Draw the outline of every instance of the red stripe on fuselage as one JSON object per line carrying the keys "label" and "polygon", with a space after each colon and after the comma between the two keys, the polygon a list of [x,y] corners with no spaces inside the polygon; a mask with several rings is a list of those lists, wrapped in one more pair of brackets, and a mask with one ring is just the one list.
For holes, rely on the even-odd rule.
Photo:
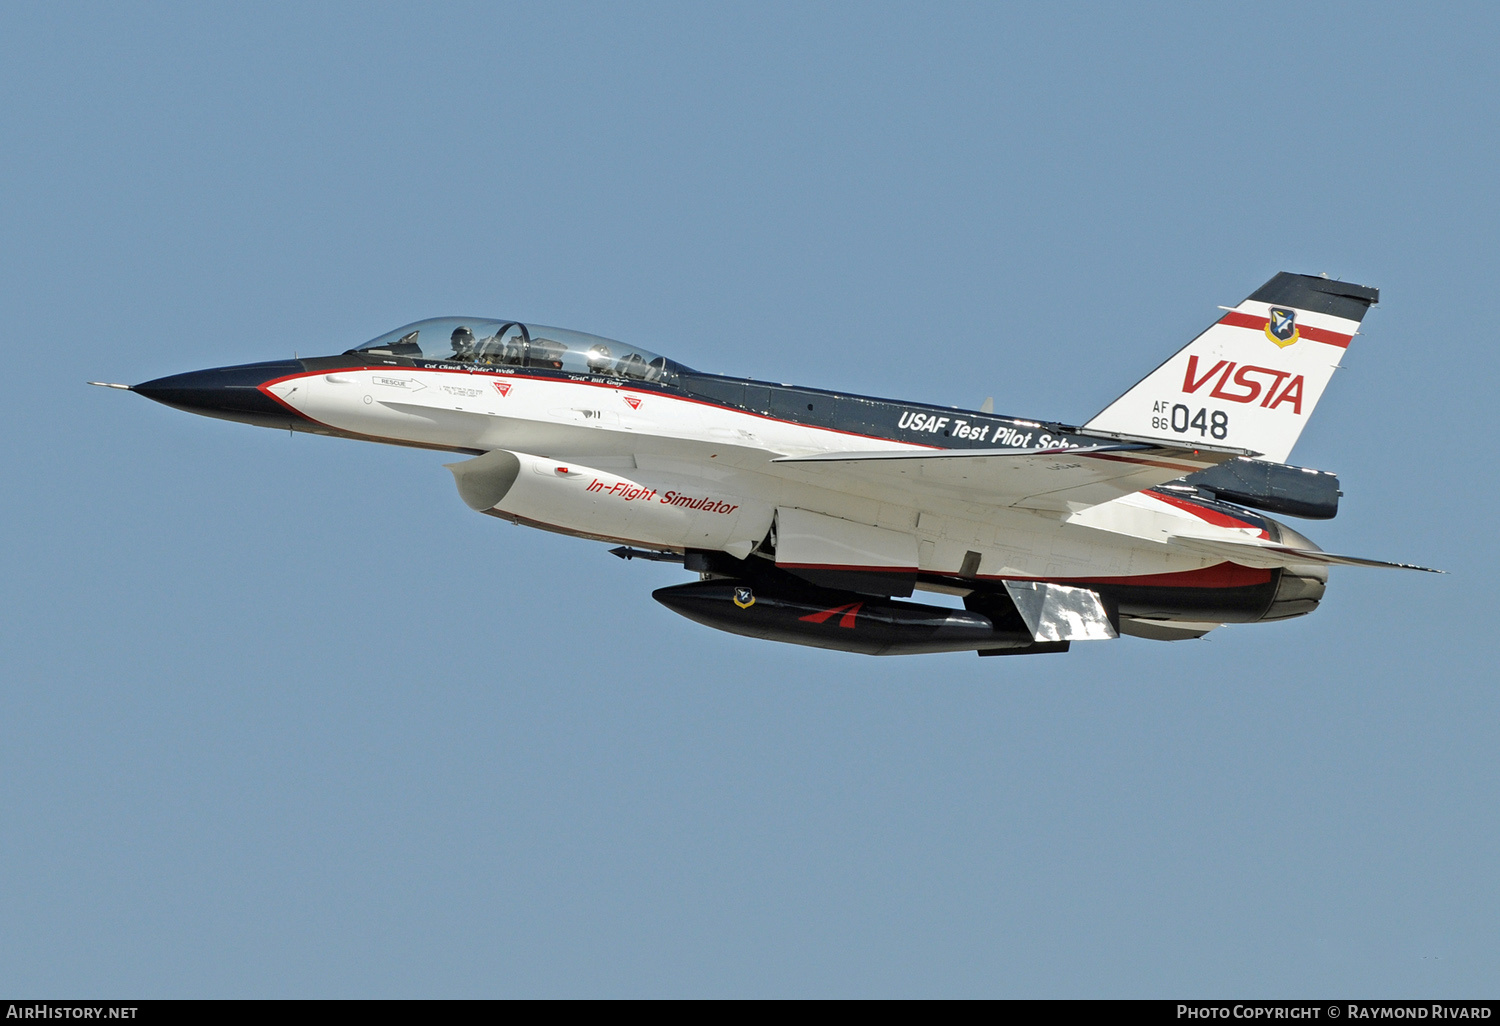
{"label": "red stripe on fuselage", "polygon": [[1146,493],[1153,498],[1178,508],[1209,524],[1225,528],[1257,530],[1260,538],[1269,539],[1269,533],[1263,529],[1258,528],[1254,525],[1217,510],[1201,506],[1186,499],[1151,490]]}
{"label": "red stripe on fuselage", "polygon": [[[1199,465],[1188,463],[1177,463],[1148,459],[1127,454],[1109,453],[1093,453],[1083,452],[1076,454],[1082,457],[1117,462],[1129,463],[1191,473],[1203,468]],[[1071,450],[1056,450],[1057,455],[1067,455]]]}
{"label": "red stripe on fuselage", "polygon": [[1195,570],[1133,576],[1097,577],[1048,577],[984,576],[985,580],[1038,581],[1076,586],[1093,585],[1139,586],[1147,587],[1225,589],[1263,585],[1271,581],[1271,569],[1246,567],[1229,561],[1209,567]]}
{"label": "red stripe on fuselage", "polygon": [[[492,371],[471,371],[467,369],[364,365],[297,373],[266,381],[258,389],[293,413],[312,423],[351,435],[360,434],[318,421],[291,406],[269,391],[269,387],[284,381],[342,372],[377,371],[387,373],[398,372],[460,374],[496,378],[509,378],[517,382],[542,381],[608,389],[618,392],[633,391],[672,401],[690,403],[753,417],[772,422],[857,438],[888,442],[894,441],[920,449],[944,451],[943,447],[921,443],[907,442],[882,436],[863,434],[770,416],[723,403],[646,388],[541,375],[515,374]],[[360,435],[373,440],[384,440],[382,436]]]}

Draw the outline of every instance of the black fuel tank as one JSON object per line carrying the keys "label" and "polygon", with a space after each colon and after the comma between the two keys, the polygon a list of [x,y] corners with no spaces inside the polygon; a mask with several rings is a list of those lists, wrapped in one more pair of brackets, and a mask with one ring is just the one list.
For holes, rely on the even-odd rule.
{"label": "black fuel tank", "polygon": [[998,626],[991,618],[978,612],[875,598],[866,595],[818,590],[803,592],[769,590],[747,581],[715,579],[656,590],[652,597],[677,613],[710,627],[749,637],[873,655],[913,654],[979,650],[1000,652],[1063,651],[1067,643],[1038,645],[1027,630]]}

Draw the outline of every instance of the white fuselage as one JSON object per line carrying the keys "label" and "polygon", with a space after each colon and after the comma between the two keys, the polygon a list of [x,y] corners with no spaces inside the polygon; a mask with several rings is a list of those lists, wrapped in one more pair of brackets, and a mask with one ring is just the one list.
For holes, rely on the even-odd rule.
{"label": "white fuselage", "polygon": [[922,450],[930,447],[789,422],[658,390],[489,370],[392,366],[303,373],[266,384],[264,390],[303,417],[337,430],[375,440],[474,452],[504,450],[522,456],[525,470],[497,512],[527,523],[573,534],[660,549],[715,549],[742,558],[765,539],[777,508],[802,510],[915,538],[916,565],[922,574],[957,575],[963,567],[969,577],[1065,580],[1165,579],[1161,576],[1236,571],[1223,557],[1173,544],[1179,539],[1265,537],[1259,529],[1150,492],[1139,492],[1068,515],[969,502],[916,489],[891,488],[772,459],[853,450]]}

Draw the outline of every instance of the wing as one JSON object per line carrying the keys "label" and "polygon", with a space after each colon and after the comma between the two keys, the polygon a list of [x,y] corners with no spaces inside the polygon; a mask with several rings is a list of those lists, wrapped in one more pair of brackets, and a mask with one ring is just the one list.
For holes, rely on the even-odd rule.
{"label": "wing", "polygon": [[888,493],[891,488],[907,493],[931,494],[961,501],[1065,513],[1076,512],[1195,472],[1242,455],[1240,450],[1203,448],[1195,449],[1133,443],[1115,443],[1075,449],[1017,450],[908,450],[830,453],[777,458],[772,464],[817,475],[807,478],[822,484],[856,483]]}

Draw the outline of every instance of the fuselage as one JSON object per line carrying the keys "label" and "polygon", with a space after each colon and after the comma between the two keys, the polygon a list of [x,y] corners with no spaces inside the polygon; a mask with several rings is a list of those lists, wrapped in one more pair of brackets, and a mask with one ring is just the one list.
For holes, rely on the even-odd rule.
{"label": "fuselage", "polygon": [[[743,563],[766,551],[776,510],[795,510],[915,538],[915,588],[975,596],[1009,581],[1046,581],[1091,588],[1143,636],[1186,636],[1220,624],[1301,615],[1317,605],[1327,573],[1320,567],[1252,567],[1162,541],[1181,536],[1307,541],[1269,516],[1217,500],[1189,482],[1141,491],[1069,514],[974,502],[912,480],[908,488],[776,459],[826,453],[971,449],[1067,452],[1107,441],[1066,425],[696,372],[662,359],[615,362],[566,359],[432,357],[391,342],[342,355],[230,367],[164,378],[134,387],[137,392],[181,409],[271,427],[472,455],[502,452],[523,454],[527,468],[509,501],[483,511],[531,526],[668,553],[714,555]],[[855,560],[829,566],[789,564],[822,586],[857,587],[860,573],[881,574]],[[533,327],[525,342],[534,350],[546,329]]]}

